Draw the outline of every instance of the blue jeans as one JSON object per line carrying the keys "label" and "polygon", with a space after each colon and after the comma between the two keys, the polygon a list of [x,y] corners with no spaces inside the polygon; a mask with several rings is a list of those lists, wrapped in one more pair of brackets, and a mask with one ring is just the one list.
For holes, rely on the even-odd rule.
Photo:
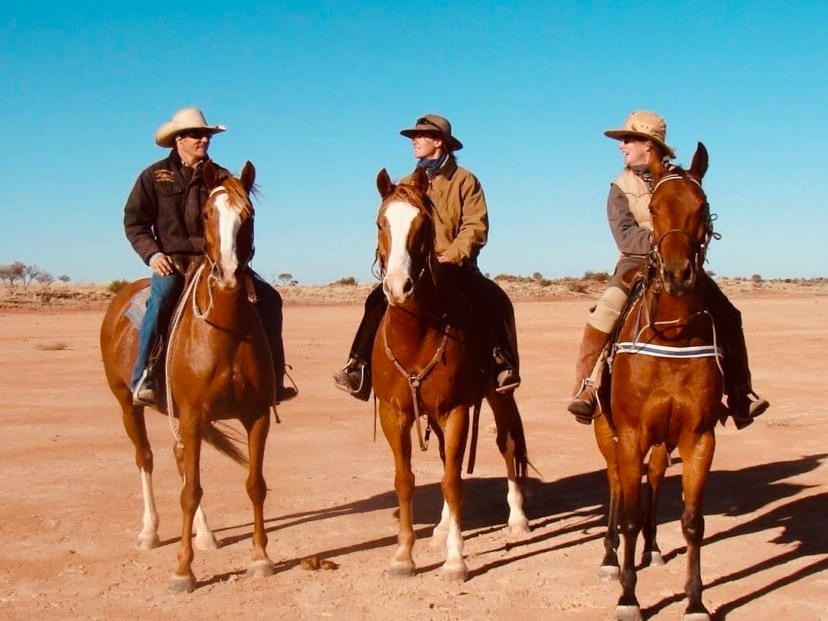
{"label": "blue jeans", "polygon": [[[159,333],[166,331],[178,300],[183,290],[184,279],[178,272],[168,276],[152,275],[150,293],[145,314],[140,327],[138,353],[131,381],[131,388],[134,390],[148,363],[151,352]],[[282,299],[278,292],[254,273],[253,284],[258,299],[257,310],[262,320],[262,325],[272,353],[277,386],[283,386],[285,367],[285,357],[282,336]]]}
{"label": "blue jeans", "polygon": [[179,273],[166,276],[152,275],[150,293],[145,314],[140,327],[138,352],[130,386],[134,390],[148,363],[152,349],[160,332],[165,331],[170,322],[172,313],[183,289],[184,279]]}

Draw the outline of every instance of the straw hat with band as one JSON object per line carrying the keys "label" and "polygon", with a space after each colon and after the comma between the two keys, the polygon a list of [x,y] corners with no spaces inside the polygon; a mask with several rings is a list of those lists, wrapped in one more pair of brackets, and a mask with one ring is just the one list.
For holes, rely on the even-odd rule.
{"label": "straw hat with band", "polygon": [[428,114],[418,118],[413,128],[400,130],[400,134],[405,137],[412,138],[416,135],[422,133],[435,133],[440,134],[445,141],[448,148],[452,151],[457,151],[463,148],[462,144],[459,140],[452,136],[450,122],[445,118],[441,116],[433,114]]}
{"label": "straw hat with band", "polygon": [[676,157],[675,150],[665,143],[666,135],[666,122],[657,114],[647,111],[634,111],[626,119],[623,128],[605,131],[603,135],[618,140],[631,136],[653,141],[660,146],[671,159]]}
{"label": "straw hat with band", "polygon": [[188,107],[180,110],[175,113],[170,121],[165,123],[157,130],[155,138],[156,144],[161,147],[170,148],[174,146],[176,136],[182,132],[189,130],[198,129],[208,131],[211,135],[225,131],[225,127],[221,125],[216,125],[212,126],[208,125],[203,114],[199,109],[192,107]]}

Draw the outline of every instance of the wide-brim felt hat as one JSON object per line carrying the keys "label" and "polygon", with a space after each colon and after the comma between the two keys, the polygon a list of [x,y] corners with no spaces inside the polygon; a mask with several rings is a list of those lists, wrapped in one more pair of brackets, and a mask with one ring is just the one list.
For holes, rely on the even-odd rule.
{"label": "wide-brim felt hat", "polygon": [[631,136],[650,140],[658,144],[671,159],[676,157],[675,150],[665,142],[667,128],[665,120],[656,113],[640,110],[631,113],[626,119],[622,128],[604,131],[605,136],[618,140]]}
{"label": "wide-brim felt hat", "polygon": [[457,151],[463,148],[462,143],[452,135],[451,123],[445,118],[441,116],[433,114],[427,114],[417,119],[415,123],[414,127],[401,130],[400,134],[405,137],[412,138],[416,135],[422,133],[435,133],[440,134],[451,151]]}
{"label": "wide-brim felt hat", "polygon": [[226,131],[225,127],[221,125],[208,125],[202,112],[198,108],[188,107],[180,110],[175,113],[170,121],[166,122],[157,130],[155,138],[156,144],[161,147],[170,148],[174,146],[176,136],[183,131],[195,129],[202,129],[214,134]]}

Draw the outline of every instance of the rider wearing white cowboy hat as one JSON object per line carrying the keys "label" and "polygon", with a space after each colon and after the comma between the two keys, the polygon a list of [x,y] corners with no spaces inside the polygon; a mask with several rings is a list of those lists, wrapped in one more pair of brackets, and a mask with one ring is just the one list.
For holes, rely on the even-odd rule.
{"label": "rider wearing white cowboy hat", "polygon": [[[131,383],[134,403],[151,404],[158,402],[150,358],[158,336],[165,331],[176,303],[183,289],[183,274],[187,265],[200,257],[204,248],[201,209],[208,196],[201,174],[202,164],[209,158],[207,153],[212,136],[226,130],[223,125],[209,125],[200,109],[189,107],[176,111],[171,120],[161,125],[155,135],[156,145],[171,149],[168,156],[145,169],[138,178],[124,208],[124,225],[126,236],[136,252],[152,270],[150,294],[140,328],[138,352]],[[275,289],[258,278],[253,278],[258,301],[257,306],[273,354],[277,391],[273,399],[277,402],[297,396],[296,388],[284,386],[284,351],[282,341],[282,301]]]}

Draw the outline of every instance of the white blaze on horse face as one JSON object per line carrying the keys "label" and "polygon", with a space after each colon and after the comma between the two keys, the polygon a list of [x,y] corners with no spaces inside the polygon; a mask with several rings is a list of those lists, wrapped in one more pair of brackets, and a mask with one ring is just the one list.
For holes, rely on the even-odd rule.
{"label": "white blaze on horse face", "polygon": [[236,239],[241,223],[240,213],[230,205],[228,193],[224,192],[217,195],[215,199],[216,208],[219,215],[220,259],[220,263],[223,285],[234,286],[236,281],[235,274],[238,267],[238,259],[236,249]]}
{"label": "white blaze on horse face", "polygon": [[418,209],[405,202],[393,202],[385,209],[385,218],[388,223],[391,243],[386,266],[386,273],[383,279],[383,287],[390,304],[400,304],[405,302],[413,291],[412,283],[413,279],[411,272],[412,260],[407,247],[408,236],[413,222],[419,213]]}

